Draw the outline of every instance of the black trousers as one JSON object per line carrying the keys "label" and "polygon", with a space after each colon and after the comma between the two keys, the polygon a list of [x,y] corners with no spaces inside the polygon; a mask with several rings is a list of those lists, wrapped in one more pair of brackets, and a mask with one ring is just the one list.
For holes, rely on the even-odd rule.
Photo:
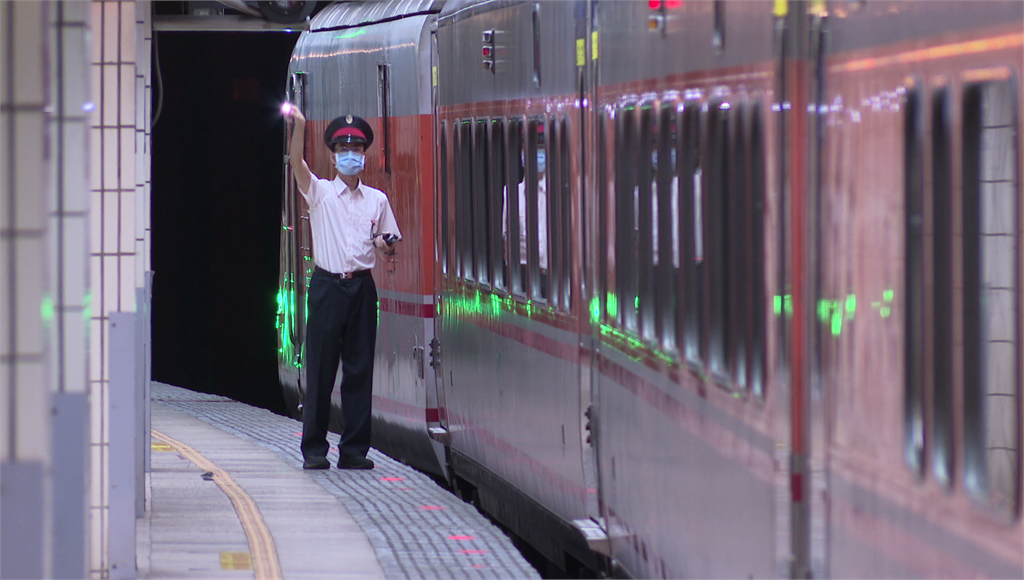
{"label": "black trousers", "polygon": [[370,447],[372,386],[377,320],[377,294],[372,275],[342,279],[316,268],[312,276],[308,296],[308,309],[304,360],[307,381],[303,411],[303,430],[301,449],[305,460],[325,457],[329,448],[327,437],[330,414],[331,395],[340,360],[343,376],[341,386],[343,431],[338,448],[342,455],[365,457]]}

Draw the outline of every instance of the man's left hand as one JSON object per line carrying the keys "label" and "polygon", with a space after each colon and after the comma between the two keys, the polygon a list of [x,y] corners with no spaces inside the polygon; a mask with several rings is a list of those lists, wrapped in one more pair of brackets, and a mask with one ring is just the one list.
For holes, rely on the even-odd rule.
{"label": "man's left hand", "polygon": [[[395,250],[394,246],[395,238],[389,234],[384,234],[374,238],[374,245],[386,254],[393,254]],[[391,239],[391,243],[387,242]]]}

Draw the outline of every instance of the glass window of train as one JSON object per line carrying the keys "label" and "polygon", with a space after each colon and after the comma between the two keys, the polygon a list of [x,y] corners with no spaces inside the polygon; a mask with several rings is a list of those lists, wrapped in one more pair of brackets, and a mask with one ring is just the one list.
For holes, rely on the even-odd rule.
{"label": "glass window of train", "polygon": [[738,97],[729,102],[724,112],[728,123],[724,181],[725,185],[725,202],[721,240],[723,244],[723,252],[725,280],[724,326],[725,332],[725,366],[731,380],[739,387],[745,388],[747,367],[746,360],[746,327],[750,319],[749,304],[749,217],[749,146],[746,102]]}
{"label": "glass window of train", "polygon": [[[526,250],[527,233],[524,219],[525,205],[520,203],[520,199],[524,197],[525,186],[524,179],[525,170],[523,165],[525,156],[523,147],[525,124],[521,118],[511,118],[508,125],[507,178],[504,197],[506,209],[504,213],[503,223],[507,233],[505,237],[509,264],[516,265],[509,268],[512,295],[526,298],[526,282],[525,269],[528,254]],[[513,191],[518,192],[518,195],[507,195]]]}
{"label": "glass window of train", "polygon": [[614,231],[612,222],[614,214],[610,209],[613,205],[609,197],[610,193],[608,172],[611,142],[608,132],[614,130],[611,110],[606,110],[599,117],[597,128],[597,160],[598,225],[597,229],[598,247],[597,266],[599,270],[598,281],[596,312],[591,312],[595,323],[601,322],[612,324],[617,318],[617,305],[613,299],[615,288],[610,266],[614,263],[609,233]]}
{"label": "glass window of train", "polygon": [[726,170],[729,121],[728,108],[725,102],[713,102],[708,106],[707,129],[707,156],[706,189],[701,199],[704,236],[704,259],[702,265],[706,270],[708,299],[706,342],[707,346],[706,359],[709,371],[721,378],[727,376],[726,357],[726,302],[728,296],[724,231],[726,212]]}
{"label": "glass window of train", "polygon": [[904,260],[906,308],[904,322],[905,326],[904,443],[905,460],[910,468],[920,476],[923,469],[924,429],[923,395],[923,305],[924,297],[923,274],[923,240],[924,224],[922,103],[919,88],[915,86],[905,87],[903,99],[904,155],[905,250]]}
{"label": "glass window of train", "polygon": [[453,243],[451,255],[451,276],[459,279],[462,275],[461,254],[463,245],[462,236],[461,211],[462,207],[461,198],[461,138],[461,122],[456,118],[452,123],[450,136],[450,167],[452,171],[450,179],[450,189],[448,198],[450,202],[450,234],[453,238]]}
{"label": "glass window of train", "polygon": [[933,394],[930,451],[930,465],[934,478],[944,485],[951,486],[953,463],[953,361],[954,355],[953,322],[953,229],[952,206],[952,145],[951,134],[952,122],[949,89],[942,86],[933,92],[931,109],[932,161],[932,243],[933,247],[932,274],[932,295],[933,314],[930,319],[932,343],[932,384]]}
{"label": "glass window of train", "polygon": [[496,118],[491,120],[490,129],[489,167],[488,218],[488,242],[490,250],[490,263],[492,267],[491,279],[495,290],[502,291],[507,290],[507,263],[504,259],[502,237],[505,232],[502,226],[504,186],[506,180],[505,175],[505,120],[501,118]]}
{"label": "glass window of train", "polygon": [[381,124],[380,147],[380,154],[383,161],[383,168],[386,173],[391,174],[391,151],[390,132],[391,102],[390,79],[389,71],[390,65],[384,64],[378,64],[378,83],[379,105]]}
{"label": "glass window of train", "polygon": [[1018,335],[1017,236],[1018,153],[1015,130],[1017,126],[1016,95],[1009,82],[989,82],[967,86],[963,96],[963,239],[964,415],[965,485],[975,496],[984,497],[1001,509],[1016,513],[1020,445]]}
{"label": "glass window of train", "polygon": [[767,305],[765,287],[766,283],[764,266],[765,260],[765,188],[766,178],[763,118],[763,102],[755,101],[750,108],[750,237],[750,267],[751,271],[749,283],[750,291],[750,341],[749,348],[748,387],[755,396],[763,397],[765,381],[765,346]]}
{"label": "glass window of train", "polygon": [[439,242],[443,272],[447,277],[449,271],[449,197],[449,186],[448,163],[449,158],[447,134],[447,121],[442,121],[440,126],[439,137],[440,195],[440,227],[441,237]]}
{"label": "glass window of train", "polygon": [[657,220],[656,201],[653,196],[656,189],[654,182],[656,174],[652,164],[654,155],[657,150],[657,137],[655,117],[656,111],[652,103],[645,103],[639,109],[639,149],[637,153],[636,180],[633,191],[637,238],[637,253],[638,257],[637,276],[637,305],[639,321],[639,334],[646,341],[657,341],[656,324],[656,310],[654,302],[654,249],[657,243]]}
{"label": "glass window of train", "polygon": [[560,226],[560,245],[561,249],[560,262],[560,301],[564,310],[568,312],[571,307],[572,286],[571,282],[573,249],[575,236],[572,229],[572,182],[570,138],[567,118],[563,115],[560,119],[559,136],[559,183],[560,189],[559,198],[561,202]]}
{"label": "glass window of train", "polygon": [[682,233],[679,240],[681,275],[682,306],[678,324],[680,329],[679,340],[687,361],[698,365],[702,359],[701,326],[705,268],[704,262],[702,185],[704,178],[700,153],[702,104],[692,101],[686,103],[677,116],[680,122],[679,143],[679,170],[678,177],[680,188],[679,222]]}
{"label": "glass window of train", "polygon": [[464,203],[462,198],[464,186],[463,179],[463,169],[464,161],[462,157],[462,121],[457,119],[453,122],[452,133],[452,166],[453,170],[451,200],[452,225],[454,229],[453,273],[456,278],[464,278],[463,257],[463,250],[465,246],[463,215]]}
{"label": "glass window of train", "polygon": [[615,265],[618,323],[619,327],[635,333],[638,329],[637,296],[638,259],[637,246],[636,195],[637,137],[636,106],[628,105],[620,108],[616,117],[615,144]]}
{"label": "glass window of train", "polygon": [[489,225],[490,206],[488,148],[489,150],[488,131],[489,120],[483,119],[478,119],[475,124],[472,167],[472,197],[473,213],[471,222],[473,231],[474,260],[476,279],[481,285],[490,286],[490,255],[489,240],[490,236]]}
{"label": "glass window of train", "polygon": [[[562,267],[561,260],[561,200],[560,179],[562,171],[557,123],[554,116],[547,120],[544,131],[545,170],[542,172],[538,162],[539,183],[538,192],[539,202],[546,201],[546,209],[548,232],[547,238],[548,272],[548,293],[551,305],[558,308],[561,289],[559,282]],[[540,192],[542,188],[546,193],[544,201],[540,200]],[[542,149],[538,146],[538,156]],[[543,245],[540,251],[544,253]]]}
{"label": "glass window of train", "polygon": [[541,169],[546,170],[546,155],[543,132],[544,118],[530,119],[527,128],[525,167],[525,184],[520,199],[520,224],[522,228],[525,217],[527,235],[527,278],[530,289],[530,298],[534,300],[547,300],[548,257],[547,252],[547,203],[546,180],[540,179]]}
{"label": "glass window of train", "polygon": [[471,280],[475,279],[473,265],[473,234],[471,226],[473,222],[472,193],[472,121],[468,119],[462,119],[459,126],[459,153],[457,160],[458,181],[456,190],[457,196],[457,242],[460,258],[460,271],[462,279]]}
{"label": "glass window of train", "polygon": [[662,105],[658,118],[656,141],[657,145],[652,154],[652,164],[655,182],[652,186],[652,207],[655,217],[653,225],[657,233],[654,237],[655,291],[657,334],[660,338],[662,347],[669,350],[676,349],[677,302],[679,278],[679,184],[677,168],[677,102],[671,101]]}

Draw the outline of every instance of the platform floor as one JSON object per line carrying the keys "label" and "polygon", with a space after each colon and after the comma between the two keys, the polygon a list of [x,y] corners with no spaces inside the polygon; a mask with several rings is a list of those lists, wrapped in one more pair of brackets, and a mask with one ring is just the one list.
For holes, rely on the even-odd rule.
{"label": "platform floor", "polygon": [[[377,465],[369,471],[303,471],[299,446],[300,422],[221,397],[154,383],[152,393],[152,472],[147,475],[147,515],[136,523],[138,578],[284,578],[289,579],[540,578],[507,536],[477,511],[426,476],[372,449],[369,456]],[[328,458],[335,464],[338,450],[332,448]]]}

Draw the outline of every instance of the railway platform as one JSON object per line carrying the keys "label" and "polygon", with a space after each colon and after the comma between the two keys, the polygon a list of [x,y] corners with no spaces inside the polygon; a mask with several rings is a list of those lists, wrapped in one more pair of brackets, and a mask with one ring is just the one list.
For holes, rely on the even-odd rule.
{"label": "railway platform", "polygon": [[300,422],[222,397],[153,382],[151,472],[146,475],[146,516],[137,521],[137,578],[272,578],[301,579],[540,578],[535,569],[523,558],[506,535],[470,505],[463,502],[427,476],[372,449],[370,455],[377,467],[366,471],[342,471],[333,467],[337,460],[336,447],[328,455],[333,468],[322,471],[303,470],[299,446]]}

